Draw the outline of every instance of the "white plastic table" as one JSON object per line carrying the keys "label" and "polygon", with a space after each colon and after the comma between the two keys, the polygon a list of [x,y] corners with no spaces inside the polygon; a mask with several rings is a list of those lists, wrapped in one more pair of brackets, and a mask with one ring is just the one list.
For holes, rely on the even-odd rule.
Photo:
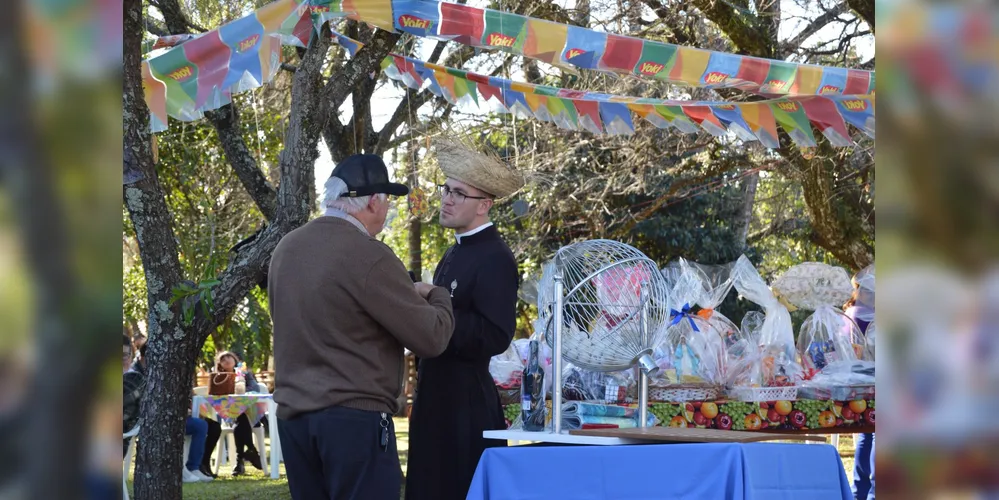
{"label": "white plastic table", "polygon": [[[268,426],[270,437],[270,476],[273,480],[279,478],[279,464],[281,453],[280,442],[276,412],[277,412],[277,406],[273,399],[273,395],[269,394],[260,394],[246,393],[248,394],[234,395],[232,397],[251,398],[261,400],[267,405],[267,414]],[[194,418],[199,418],[201,405],[204,402],[210,399],[215,399],[227,397],[228,396],[201,396],[195,395],[192,399],[192,406],[191,413]]]}

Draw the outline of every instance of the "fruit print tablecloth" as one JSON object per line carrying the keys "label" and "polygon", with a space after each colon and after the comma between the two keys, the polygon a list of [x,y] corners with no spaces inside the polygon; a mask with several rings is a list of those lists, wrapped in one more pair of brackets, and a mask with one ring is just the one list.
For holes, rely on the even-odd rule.
{"label": "fruit print tablecloth", "polygon": [[205,417],[220,420],[230,425],[234,425],[236,420],[240,415],[245,413],[251,425],[256,425],[266,413],[269,400],[274,396],[271,395],[230,395],[226,396],[200,396],[199,414],[194,417]]}
{"label": "fruit print tablecloth", "polygon": [[[709,428],[713,429],[778,432],[814,431],[818,433],[842,433],[869,432],[875,425],[875,398],[848,401],[820,400],[771,401],[758,403],[722,400],[709,402],[663,403],[650,403],[650,412],[657,417],[660,426]],[[520,405],[507,405],[505,411],[508,423],[515,421],[520,409]]]}
{"label": "fruit print tablecloth", "polygon": [[725,430],[768,431],[824,430],[839,429],[849,432],[849,428],[869,428],[875,426],[875,399],[862,399],[850,401],[820,400],[801,399],[793,401],[775,401],[755,403],[736,401],[695,402],[677,403],[652,403],[649,410],[658,417],[662,426],[712,428]]}

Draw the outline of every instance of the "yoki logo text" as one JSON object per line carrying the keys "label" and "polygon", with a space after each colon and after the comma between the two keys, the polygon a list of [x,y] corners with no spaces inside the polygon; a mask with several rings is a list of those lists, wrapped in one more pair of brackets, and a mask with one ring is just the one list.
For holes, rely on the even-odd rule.
{"label": "yoki logo text", "polygon": [[736,109],[734,105],[719,105],[715,107],[717,108],[715,109],[726,110],[734,110]]}
{"label": "yoki logo text", "polygon": [[715,84],[724,83],[729,77],[729,75],[719,72],[712,72],[707,75],[704,78],[706,84]]}
{"label": "yoki logo text", "polygon": [[768,82],[767,82],[766,86],[771,89],[783,89],[787,84],[787,82],[779,80],[772,80]]}
{"label": "yoki logo text", "polygon": [[794,102],[780,102],[776,105],[784,111],[789,112],[796,112],[799,108],[798,103]]}
{"label": "yoki logo text", "polygon": [[853,111],[865,111],[867,108],[867,102],[863,100],[846,100],[842,102],[843,106],[848,110]]}
{"label": "yoki logo text", "polygon": [[251,49],[257,42],[259,38],[259,35],[255,34],[254,35],[243,40],[238,44],[238,52],[245,52]]}
{"label": "yoki logo text", "polygon": [[825,85],[820,89],[819,94],[838,94],[842,90],[838,87],[833,85]]}
{"label": "yoki logo text", "polygon": [[184,67],[169,73],[169,77],[177,81],[181,81],[185,80],[193,75],[193,71],[190,65]]}
{"label": "yoki logo text", "polygon": [[641,74],[648,75],[655,75],[664,69],[664,65],[659,63],[651,62],[645,62],[641,64],[639,69]]}
{"label": "yoki logo text", "polygon": [[489,46],[506,47],[512,47],[516,40],[514,37],[500,33],[490,33],[487,38],[487,43]]}
{"label": "yoki logo text", "polygon": [[309,8],[311,14],[317,14],[326,13],[332,11],[328,5],[310,5]]}
{"label": "yoki logo text", "polygon": [[431,25],[431,20],[424,19],[409,15],[404,15],[399,18],[400,23],[403,27],[408,28],[429,29]]}
{"label": "yoki logo text", "polygon": [[567,50],[565,54],[565,58],[568,60],[573,58],[585,52],[583,49],[576,48],[572,48],[572,49]]}

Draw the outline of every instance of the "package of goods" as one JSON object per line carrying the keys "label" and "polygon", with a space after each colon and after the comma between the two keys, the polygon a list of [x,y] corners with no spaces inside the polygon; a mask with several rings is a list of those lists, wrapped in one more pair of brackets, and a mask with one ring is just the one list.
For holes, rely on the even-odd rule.
{"label": "package of goods", "polygon": [[[789,311],[774,294],[747,257],[743,255],[736,262],[732,270],[733,285],[742,297],[764,308],[764,315],[762,324],[752,326],[758,329],[758,342],[762,379],[750,376],[748,383],[752,384],[755,379],[764,387],[783,387],[796,385],[802,378],[802,368],[796,360],[796,353],[792,322]],[[756,332],[742,332],[748,338],[757,338]],[[753,354],[752,350],[748,349],[747,354]]]}
{"label": "package of goods", "polygon": [[567,362],[563,372],[563,398],[568,401],[601,401],[611,403],[624,403],[633,400],[637,390],[637,381],[632,370],[628,370],[616,372],[598,372],[582,369]]}
{"label": "package of goods", "polygon": [[[634,428],[639,426],[638,412],[637,408],[591,402],[568,402],[563,409],[562,422],[567,429],[580,429],[587,425],[615,425],[620,428]],[[649,427],[657,425],[657,418],[649,412],[647,422]]]}
{"label": "package of goods", "polygon": [[497,387],[501,389],[514,389],[520,387],[523,368],[525,363],[521,361],[520,356],[515,345],[511,344],[505,352],[490,359],[489,370]]}
{"label": "package of goods", "polygon": [[813,378],[830,363],[863,360],[866,342],[857,324],[839,308],[851,297],[853,288],[848,273],[842,268],[814,262],[809,262],[792,267],[778,278],[773,285],[774,290],[797,308],[815,311],[802,324],[799,330],[797,347],[805,372],[805,378]]}
{"label": "package of goods", "polygon": [[713,311],[732,287],[725,267],[700,266],[681,259],[665,268],[662,272],[670,289],[670,303],[676,306],[671,311],[665,341],[656,349],[654,357],[661,370],[653,379],[650,398],[659,401],[681,401],[704,398],[711,399],[717,396],[724,379],[726,338],[739,336],[737,329],[724,315]]}
{"label": "package of goods", "polygon": [[812,378],[803,382],[799,388],[799,397],[810,399],[825,399],[846,400],[875,398],[875,366],[873,361],[863,360],[853,360],[851,361],[836,361],[830,362]]}

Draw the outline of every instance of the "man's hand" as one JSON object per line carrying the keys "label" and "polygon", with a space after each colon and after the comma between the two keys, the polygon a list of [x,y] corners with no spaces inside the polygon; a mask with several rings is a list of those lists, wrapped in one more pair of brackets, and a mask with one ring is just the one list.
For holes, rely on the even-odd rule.
{"label": "man's hand", "polygon": [[426,299],[431,291],[437,287],[434,285],[422,282],[417,282],[413,284],[420,296]]}

